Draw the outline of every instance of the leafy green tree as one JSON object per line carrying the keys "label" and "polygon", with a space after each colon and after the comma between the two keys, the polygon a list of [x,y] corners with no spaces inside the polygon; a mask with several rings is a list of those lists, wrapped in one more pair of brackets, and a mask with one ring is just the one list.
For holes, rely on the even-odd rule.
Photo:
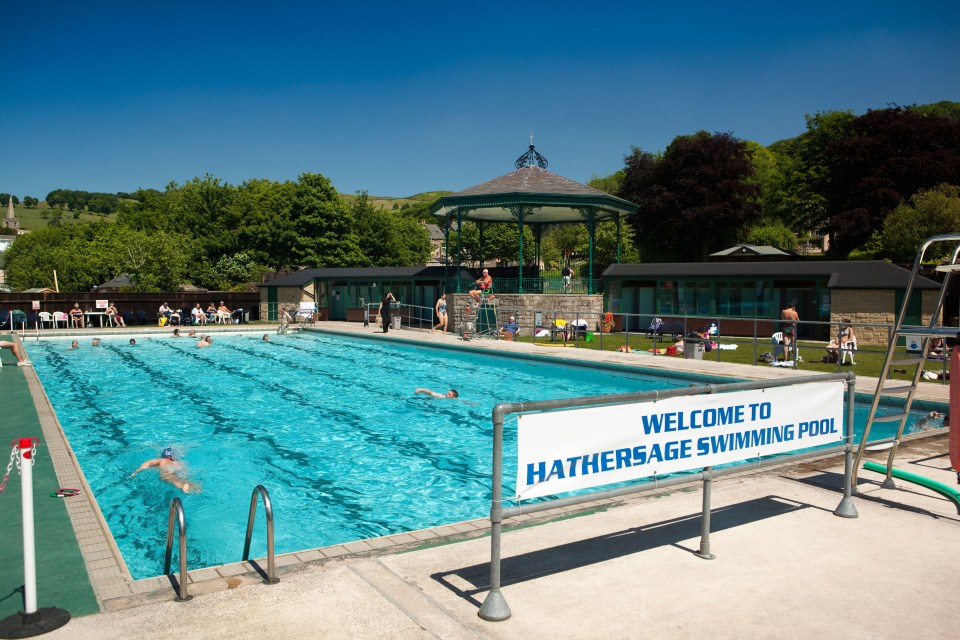
{"label": "leafy green tree", "polygon": [[359,192],[350,205],[351,214],[363,259],[363,266],[402,266],[426,262],[433,251],[426,228],[414,218],[374,207],[365,192]]}
{"label": "leafy green tree", "polygon": [[850,135],[854,117],[852,111],[828,111],[805,117],[807,130],[799,136],[770,145],[769,150],[775,154],[779,176],[770,175],[775,181],[763,196],[763,216],[768,219],[779,219],[796,231],[814,231],[822,227],[828,219],[826,194],[830,178],[825,161],[826,154],[833,143]]}
{"label": "leafy green tree", "polygon": [[355,266],[363,262],[363,258],[348,210],[328,179],[321,174],[301,174],[293,187],[290,212],[298,241],[292,250],[292,259],[298,264],[310,267],[336,267]]}
{"label": "leafy green tree", "polygon": [[[0,193],[0,203],[3,207],[7,207],[11,194],[5,193]],[[14,205],[19,205],[20,201],[16,195],[12,196]]]}
{"label": "leafy green tree", "polygon": [[[884,221],[880,244],[884,256],[895,262],[911,263],[923,241],[930,236],[943,234],[956,233],[960,226],[960,186],[943,184],[927,190],[923,190],[912,196],[909,203],[897,206]],[[947,257],[950,247],[944,243],[932,245],[927,257],[937,260]]]}
{"label": "leafy green tree", "polygon": [[726,247],[735,242],[739,229],[757,220],[760,209],[756,202],[759,188],[749,181],[753,168],[745,144],[728,133],[711,134],[702,131],[693,135],[676,137],[660,157],[636,149],[626,159],[626,169],[621,196],[638,204],[641,210],[632,219],[635,241],[645,256],[686,261],[704,260],[710,252]]}
{"label": "leafy green tree", "polygon": [[39,202],[37,199],[30,196],[25,196],[23,200],[24,206],[29,209],[33,209],[37,207]]}
{"label": "leafy green tree", "polygon": [[593,176],[586,184],[591,187],[612,195],[616,195],[620,192],[625,174],[624,170],[621,169],[608,176],[604,177]]}
{"label": "leafy green tree", "polygon": [[771,246],[789,250],[793,250],[797,247],[798,241],[797,236],[789,227],[778,221],[757,224],[747,229],[743,239],[745,243],[760,246]]}

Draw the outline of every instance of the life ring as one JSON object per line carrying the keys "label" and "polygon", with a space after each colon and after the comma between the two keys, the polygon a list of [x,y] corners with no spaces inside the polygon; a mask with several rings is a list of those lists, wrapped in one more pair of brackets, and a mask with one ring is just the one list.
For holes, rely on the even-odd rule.
{"label": "life ring", "polygon": [[69,497],[73,497],[82,494],[82,490],[77,488],[62,488],[57,489],[56,491],[50,493],[50,497],[56,497],[60,498]]}

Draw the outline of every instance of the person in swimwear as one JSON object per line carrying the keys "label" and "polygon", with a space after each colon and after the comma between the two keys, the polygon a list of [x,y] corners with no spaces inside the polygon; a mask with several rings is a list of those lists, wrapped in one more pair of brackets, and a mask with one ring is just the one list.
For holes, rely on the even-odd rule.
{"label": "person in swimwear", "polygon": [[435,307],[436,315],[437,313],[438,324],[432,328],[431,333],[435,332],[437,328],[442,328],[442,334],[446,333],[448,324],[447,307],[446,294],[442,292],[436,303]]}
{"label": "person in swimwear", "polygon": [[477,288],[469,292],[469,295],[475,300],[476,304],[481,302],[481,296],[491,291],[492,287],[492,278],[489,274],[488,269],[483,269],[481,278],[477,279],[476,282]]}
{"label": "person in swimwear", "polygon": [[427,395],[437,399],[455,399],[459,397],[459,393],[453,389],[449,390],[444,394],[424,388],[417,388],[414,392],[415,395]]}
{"label": "person in swimwear", "polygon": [[161,479],[172,484],[186,493],[191,493],[191,486],[194,493],[199,492],[200,488],[195,484],[191,485],[190,481],[183,477],[179,473],[182,468],[181,463],[175,459],[172,447],[166,447],[161,453],[160,457],[145,462],[136,470],[131,474],[131,478],[135,476],[140,472],[153,467],[157,467]]}

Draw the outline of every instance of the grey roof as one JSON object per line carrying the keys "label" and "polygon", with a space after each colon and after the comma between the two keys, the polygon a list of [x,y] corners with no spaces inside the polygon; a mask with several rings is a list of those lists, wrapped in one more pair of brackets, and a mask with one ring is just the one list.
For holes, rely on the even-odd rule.
{"label": "grey roof", "polygon": [[597,219],[605,219],[637,213],[638,205],[558,175],[537,166],[525,166],[502,176],[438,199],[430,206],[429,211],[432,215],[443,217],[460,210],[468,220],[510,222],[515,220],[511,208],[524,207],[530,209],[525,218],[526,223],[584,222],[580,209],[589,208],[594,211]]}
{"label": "grey roof", "polygon": [[425,225],[431,241],[441,240],[445,240],[445,235],[440,227],[435,224],[429,223]]}
{"label": "grey roof", "polygon": [[[445,266],[430,265],[432,266],[418,265],[409,267],[367,267],[345,268],[316,268],[306,269],[277,278],[261,285],[265,287],[284,287],[303,286],[314,280],[359,279],[381,280],[386,279],[444,279]],[[447,268],[447,274],[455,274],[455,268]]]}
{"label": "grey roof", "polygon": [[781,257],[788,257],[797,256],[796,253],[783,250],[776,247],[765,245],[755,245],[741,244],[710,254],[710,257],[756,256]]}
{"label": "grey roof", "polygon": [[120,289],[120,288],[132,286],[133,282],[128,274],[121,274],[109,280],[99,285],[98,284],[98,289]]}
{"label": "grey roof", "polygon": [[[757,278],[761,277],[780,278],[828,278],[827,286],[832,289],[901,289],[907,286],[911,272],[894,264],[882,261],[792,261],[788,262],[733,262],[613,264],[603,272],[603,278],[650,278],[730,277]],[[939,289],[939,283],[921,276],[914,285],[921,289]]]}

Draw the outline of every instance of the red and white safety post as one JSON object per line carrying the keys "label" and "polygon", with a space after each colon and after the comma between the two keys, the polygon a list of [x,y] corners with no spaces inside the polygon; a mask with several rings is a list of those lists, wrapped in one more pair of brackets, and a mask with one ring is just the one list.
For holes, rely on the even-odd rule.
{"label": "red and white safety post", "polygon": [[32,467],[35,461],[38,438],[22,438],[11,443],[14,449],[11,455],[11,464],[16,453],[15,460],[21,476],[21,491],[24,569],[24,610],[0,621],[0,638],[24,638],[42,634],[64,626],[70,619],[70,614],[63,609],[55,608],[38,609],[36,595],[36,569]]}

